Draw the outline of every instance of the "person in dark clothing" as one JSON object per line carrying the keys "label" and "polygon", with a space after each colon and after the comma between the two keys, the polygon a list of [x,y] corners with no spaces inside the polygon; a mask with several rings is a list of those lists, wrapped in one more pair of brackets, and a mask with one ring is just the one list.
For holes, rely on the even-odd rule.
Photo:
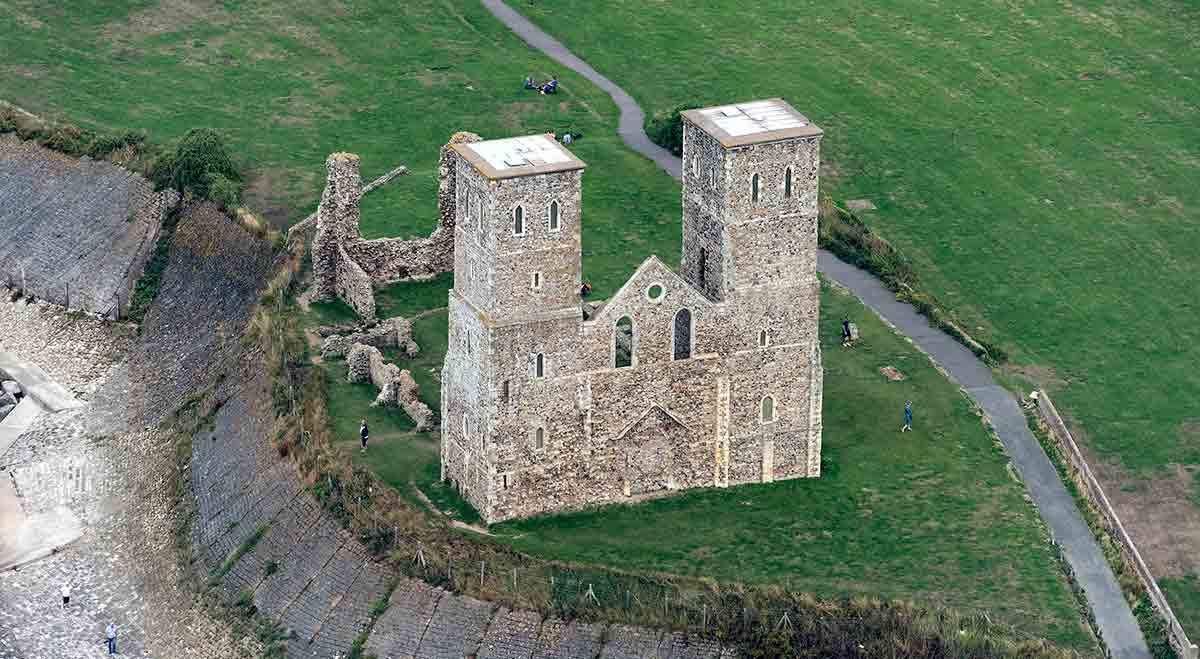
{"label": "person in dark clothing", "polygon": [[589,283],[585,282],[581,285],[580,292],[581,297],[587,297],[592,290],[592,286]]}
{"label": "person in dark clothing", "polygon": [[524,81],[524,89],[529,90],[539,90],[540,87],[533,78],[532,76],[527,76]]}
{"label": "person in dark clothing", "polygon": [[365,453],[366,452],[369,439],[369,430],[368,425],[365,419],[362,419],[360,429],[361,451]]}
{"label": "person in dark clothing", "polygon": [[548,82],[544,84],[541,88],[541,94],[555,94],[557,90],[558,82],[556,76]]}
{"label": "person in dark clothing", "polygon": [[911,401],[906,401],[904,409],[904,424],[902,427],[901,432],[912,431],[913,417],[911,405]]}
{"label": "person in dark clothing", "polygon": [[847,318],[843,318],[842,323],[842,332],[843,346],[849,346],[852,341],[852,336],[850,328],[850,324]]}

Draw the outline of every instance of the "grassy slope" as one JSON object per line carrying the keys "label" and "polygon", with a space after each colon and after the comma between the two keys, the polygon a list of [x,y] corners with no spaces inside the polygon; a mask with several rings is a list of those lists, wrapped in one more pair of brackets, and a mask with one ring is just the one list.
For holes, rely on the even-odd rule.
{"label": "grassy slope", "polygon": [[[853,297],[825,288],[822,328],[826,364],[824,459],[823,478],[686,494],[631,507],[624,506],[496,526],[497,538],[537,555],[563,560],[616,565],[623,568],[710,576],[722,580],[780,584],[820,593],[867,594],[941,603],[962,609],[985,610],[1030,634],[1048,637],[1087,653],[1096,649],[1083,625],[1047,538],[1020,485],[1006,471],[1007,460],[963,398],[917,351],[889,331]],[[437,485],[437,435],[410,433],[412,424],[400,411],[368,411],[374,441],[364,459],[389,483],[406,493],[414,481],[440,506],[471,522],[477,518],[452,493]],[[388,355],[420,381],[424,401],[438,409],[437,391],[427,369],[439,366],[445,350],[446,315],[439,311],[417,321],[413,331],[422,351],[414,361]],[[332,364],[330,411],[348,452],[356,447],[357,423],[375,393],[366,386],[344,384],[344,365]],[[851,352],[838,347],[839,319],[848,316],[862,328],[865,341]],[[916,431],[899,435],[904,399],[915,400]],[[893,364],[910,378],[900,383],[887,382],[877,368]],[[405,284],[395,292],[418,297],[429,285]]]}
{"label": "grassy slope", "polygon": [[[155,141],[164,142],[199,124],[222,129],[252,174],[251,204],[293,221],[314,207],[322,185],[324,156],[337,149],[360,153],[367,179],[403,161],[414,173],[368,198],[364,206],[364,230],[369,236],[422,234],[434,226],[436,150],[453,130],[470,129],[490,137],[572,125],[587,136],[572,148],[593,167],[585,179],[585,272],[601,296],[611,293],[646,255],[654,252],[673,262],[678,254],[678,187],[646,162],[622,149],[615,136],[615,111],[605,96],[530,51],[473,3],[425,2],[358,2],[351,8],[310,1],[249,3],[227,2],[211,12],[207,3],[172,2],[165,11],[152,2],[76,2],[69,12],[18,0],[0,8],[0,95],[33,110],[97,128],[145,127]],[[902,586],[894,575],[875,585],[912,595],[955,599],[947,591],[958,577],[999,563],[1006,576],[956,584],[959,599],[979,595],[970,605],[1007,610],[1011,620],[1037,619],[1036,628],[1071,643],[1081,643],[1069,599],[1022,502],[1011,498],[1011,487],[994,473],[973,482],[999,493],[985,516],[1012,520],[994,544],[978,527],[957,527],[963,535],[955,542],[978,541],[980,552],[935,565],[894,563],[892,568],[916,570]],[[387,442],[412,426],[400,413],[365,408],[374,395],[368,388],[342,385],[337,365],[332,363],[331,410],[338,411],[337,431],[353,446],[358,417],[369,415],[377,443],[366,457],[398,484],[428,471],[436,457],[432,442]],[[524,73],[544,76],[553,71],[564,80],[563,93],[555,99],[528,95],[517,88]],[[659,50],[663,43],[643,43],[647,29],[637,20],[609,31],[610,47],[639,32],[626,50]],[[851,554],[827,586],[850,590],[863,583],[852,567],[872,568],[868,558]],[[950,397],[921,409],[969,424],[961,400]],[[860,492],[834,507],[846,514],[883,505]],[[902,473],[928,487],[947,477],[924,465]],[[1046,603],[1012,594],[1005,580],[1021,583]],[[890,532],[885,515],[876,514],[860,528]],[[788,560],[780,557],[760,561],[754,569],[778,571]],[[866,550],[895,540],[887,535],[843,549]],[[974,435],[947,434],[959,443],[982,437],[974,425]],[[994,453],[971,458],[993,466],[1001,460]],[[845,473],[831,452],[830,478]],[[957,523],[951,518],[926,517],[930,525]],[[725,97],[704,84],[694,93]],[[872,419],[856,417],[838,422],[876,424]],[[905,507],[909,492],[889,503]],[[827,415],[828,432],[834,432],[835,415]],[[972,513],[967,504],[945,512]],[[846,436],[870,434],[845,428]],[[1013,562],[1006,554],[1029,553]],[[831,352],[829,366],[839,368]]]}
{"label": "grassy slope", "polygon": [[[28,0],[0,3],[0,96],[31,110],[84,125],[111,129],[142,128],[157,142],[168,142],[195,125],[220,129],[252,176],[247,203],[278,221],[295,221],[315,208],[324,182],[324,160],[333,150],[360,154],[366,181],[402,162],[413,172],[367,197],[363,206],[363,231],[367,237],[425,235],[436,225],[436,170],[439,148],[455,130],[471,130],[489,138],[571,128],[585,136],[571,148],[600,175],[585,176],[585,271],[601,295],[613,292],[644,257],[653,252],[674,263],[679,258],[678,185],[621,145],[616,135],[616,109],[605,94],[531,50],[475,3],[371,0],[333,4],[316,0],[212,3],[185,0],[161,4],[144,0],[82,0],[56,10]],[[558,97],[540,96],[520,89],[525,74],[544,79],[554,72],[563,80]]]}
{"label": "grassy slope", "polygon": [[[600,10],[586,0],[545,0],[520,9],[629,91],[651,112],[688,101],[706,104],[770,96],[785,96],[825,129],[826,190],[841,198],[870,197],[881,209],[867,219],[917,262],[927,285],[975,326],[988,326],[1012,352],[1016,366],[1035,374],[1054,391],[1057,404],[1085,427],[1087,443],[1102,459],[1120,462],[1134,480],[1165,477],[1167,463],[1200,464],[1200,434],[1187,424],[1200,417],[1200,309],[1194,292],[1200,277],[1200,126],[1200,15],[1194,2],[1096,1],[949,3],[763,0],[752,14],[733,0],[667,3],[614,0]],[[1190,617],[1194,635],[1200,635],[1200,613]]]}

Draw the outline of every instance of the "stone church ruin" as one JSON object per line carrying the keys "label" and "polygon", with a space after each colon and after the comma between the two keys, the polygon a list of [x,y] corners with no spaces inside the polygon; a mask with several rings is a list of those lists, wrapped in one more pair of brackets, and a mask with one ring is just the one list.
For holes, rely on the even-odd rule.
{"label": "stone church ruin", "polygon": [[817,329],[819,286],[815,271],[820,130],[781,98],[684,112],[683,251],[679,274],[651,255],[609,301],[598,306],[581,301],[581,180],[585,164],[548,135],[452,143],[453,182],[443,184],[455,197],[438,200],[455,215],[439,229],[453,230],[454,287],[449,294],[449,345],[442,374],[442,477],[451,480],[488,523],[677,490],[820,476],[822,371]]}

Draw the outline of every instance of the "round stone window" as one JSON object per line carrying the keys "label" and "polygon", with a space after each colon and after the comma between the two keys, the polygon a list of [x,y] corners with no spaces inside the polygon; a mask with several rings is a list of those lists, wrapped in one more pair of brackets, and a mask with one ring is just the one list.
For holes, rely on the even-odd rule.
{"label": "round stone window", "polygon": [[647,289],[646,294],[651,301],[659,301],[663,296],[665,291],[661,284],[653,284]]}

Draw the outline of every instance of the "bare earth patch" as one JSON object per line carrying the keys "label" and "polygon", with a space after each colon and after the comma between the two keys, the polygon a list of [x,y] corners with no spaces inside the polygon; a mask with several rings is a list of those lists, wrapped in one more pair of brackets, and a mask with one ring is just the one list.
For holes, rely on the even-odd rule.
{"label": "bare earth patch", "polygon": [[879,368],[879,372],[889,380],[894,381],[902,381],[906,379],[906,376],[899,370],[892,366],[887,366]]}
{"label": "bare earth patch", "polygon": [[[1145,477],[1128,471],[1118,463],[1102,463],[1086,444],[1084,433],[1072,423],[1071,430],[1126,529],[1156,577],[1180,577],[1200,571],[1200,554],[1194,550],[1200,545],[1200,508],[1193,503],[1195,466],[1171,464],[1161,471]],[[1200,419],[1184,422],[1181,432],[1200,433]]]}

